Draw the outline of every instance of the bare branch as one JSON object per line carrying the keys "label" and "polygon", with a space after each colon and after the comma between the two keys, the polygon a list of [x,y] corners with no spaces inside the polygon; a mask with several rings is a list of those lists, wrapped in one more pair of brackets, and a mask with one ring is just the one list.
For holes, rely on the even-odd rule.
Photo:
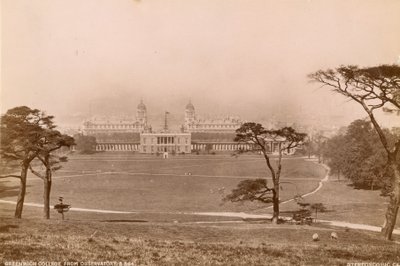
{"label": "bare branch", "polygon": [[29,167],[29,168],[32,173],[43,180],[46,180],[45,176],[34,170],[30,164]]}

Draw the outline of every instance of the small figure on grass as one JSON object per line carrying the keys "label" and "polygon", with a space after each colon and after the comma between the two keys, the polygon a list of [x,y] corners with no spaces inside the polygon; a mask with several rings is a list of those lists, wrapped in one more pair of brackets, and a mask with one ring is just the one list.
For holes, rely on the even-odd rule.
{"label": "small figure on grass", "polygon": [[64,212],[70,211],[69,210],[71,207],[72,206],[68,204],[64,204],[63,201],[63,197],[59,197],[59,203],[55,205],[54,204],[54,209],[56,209],[58,213],[60,213],[62,216],[62,220],[64,220]]}

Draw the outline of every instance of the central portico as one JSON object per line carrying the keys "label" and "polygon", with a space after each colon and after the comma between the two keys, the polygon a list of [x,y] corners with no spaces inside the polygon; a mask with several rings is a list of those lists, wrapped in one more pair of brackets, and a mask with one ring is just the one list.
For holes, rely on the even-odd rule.
{"label": "central portico", "polygon": [[159,133],[144,133],[140,134],[140,140],[139,153],[160,153],[165,152],[174,153],[191,153],[191,133],[177,133],[161,132]]}

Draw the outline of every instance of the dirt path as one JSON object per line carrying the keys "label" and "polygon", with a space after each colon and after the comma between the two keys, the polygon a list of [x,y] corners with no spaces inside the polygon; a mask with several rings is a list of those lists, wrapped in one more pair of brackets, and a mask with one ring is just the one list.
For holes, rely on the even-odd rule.
{"label": "dirt path", "polygon": [[[252,214],[241,212],[156,212],[162,214],[174,214],[187,215],[210,216],[214,216],[231,218],[254,219],[271,219],[273,215],[269,214]],[[380,232],[381,227],[368,225],[364,224],[360,224],[350,223],[342,221],[338,221],[318,220],[318,222],[328,225],[339,227],[355,229],[371,231]],[[144,212],[128,212],[108,210],[93,209],[79,208],[71,208],[70,211],[92,212],[114,214],[138,214]],[[24,205],[34,207],[38,207],[43,208],[43,204],[29,203],[24,203]],[[13,201],[0,200],[0,203],[11,204],[15,204],[15,202]],[[400,229],[395,229],[392,234],[396,234],[400,235]],[[233,222],[231,221],[222,221],[225,223]],[[196,222],[200,224],[205,222]],[[240,221],[233,221],[235,222],[242,222]]]}
{"label": "dirt path", "polygon": [[[329,180],[330,168],[326,165],[317,163],[317,161],[309,159],[307,160],[312,161],[317,164],[323,166],[326,170],[326,174],[324,178],[320,180],[318,187],[312,191],[301,195],[302,198],[307,197],[316,193],[323,187],[323,183],[328,181]],[[294,198],[287,200],[280,203],[280,205],[291,202],[295,200]],[[274,206],[270,206],[265,209],[270,209]],[[282,178],[282,180],[288,180],[286,179]],[[310,180],[309,178],[308,180]]]}

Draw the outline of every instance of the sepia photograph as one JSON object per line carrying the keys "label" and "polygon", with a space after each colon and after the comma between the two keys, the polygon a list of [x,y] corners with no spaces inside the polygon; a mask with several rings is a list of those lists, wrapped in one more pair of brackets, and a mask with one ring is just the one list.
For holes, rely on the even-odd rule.
{"label": "sepia photograph", "polygon": [[304,265],[400,266],[400,31],[400,0],[108,0],[0,0],[0,266],[126,266],[151,265]]}

